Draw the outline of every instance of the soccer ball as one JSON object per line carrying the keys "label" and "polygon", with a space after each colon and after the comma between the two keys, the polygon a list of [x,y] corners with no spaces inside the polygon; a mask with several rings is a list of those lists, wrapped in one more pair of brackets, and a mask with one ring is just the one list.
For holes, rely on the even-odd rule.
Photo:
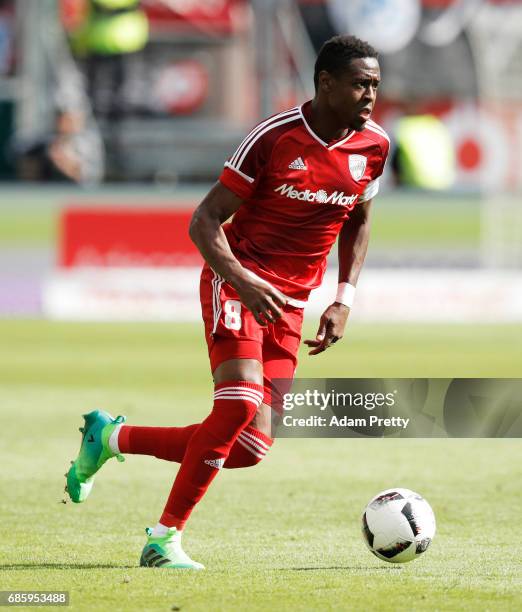
{"label": "soccer ball", "polygon": [[394,488],[383,491],[370,500],[362,516],[362,530],[363,538],[370,551],[381,560],[393,563],[403,563],[413,560],[426,551],[435,534],[436,527],[434,514],[428,502],[420,495],[408,489],[400,488]]}

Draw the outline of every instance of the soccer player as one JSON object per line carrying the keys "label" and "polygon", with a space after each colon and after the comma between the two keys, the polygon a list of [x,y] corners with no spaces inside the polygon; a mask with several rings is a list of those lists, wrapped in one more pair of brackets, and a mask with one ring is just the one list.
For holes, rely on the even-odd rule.
{"label": "soccer player", "polygon": [[[68,494],[75,503],[84,501],[92,488],[94,475],[107,459],[127,453],[144,454],[181,463],[164,511],[155,527],[147,530],[149,536],[139,563],[144,566],[202,569],[182,550],[181,537],[187,520],[220,469],[253,466],[265,457],[271,446],[271,379],[294,377],[304,309],[309,292],[321,283],[329,250],[339,235],[339,284],[337,294],[321,317],[316,337],[305,342],[316,356],[342,338],[368,244],[372,198],[376,195],[390,142],[384,130],[370,119],[381,75],[375,49],[352,36],[337,36],[324,43],[316,59],[314,79],[316,92],[313,100],[264,120],[250,132],[227,162],[219,179],[192,216],[190,235],[206,261],[202,271],[200,289],[203,318],[215,391],[213,408],[203,423],[169,428],[129,426],[99,410],[86,415],[80,454],[67,473]],[[231,224],[222,224],[234,215]]]}

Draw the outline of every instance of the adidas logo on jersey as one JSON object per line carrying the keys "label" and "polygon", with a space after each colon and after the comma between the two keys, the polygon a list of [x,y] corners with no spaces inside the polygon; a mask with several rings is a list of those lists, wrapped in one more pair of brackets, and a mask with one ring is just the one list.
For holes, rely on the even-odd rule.
{"label": "adidas logo on jersey", "polygon": [[288,167],[289,169],[300,170],[307,170],[307,166],[306,165],[301,157],[297,157],[294,161],[290,163]]}
{"label": "adidas logo on jersey", "polygon": [[285,183],[274,190],[276,192],[287,198],[310,202],[316,202],[322,204],[332,204],[349,207],[351,211],[357,200],[358,194],[348,196],[343,192],[338,192],[336,191],[331,194],[322,189],[315,191],[308,189],[301,191],[299,191],[292,186]]}
{"label": "adidas logo on jersey", "polygon": [[204,460],[204,463],[214,468],[218,469],[218,470],[222,468],[225,462],[225,458],[220,458],[216,459],[208,459]]}

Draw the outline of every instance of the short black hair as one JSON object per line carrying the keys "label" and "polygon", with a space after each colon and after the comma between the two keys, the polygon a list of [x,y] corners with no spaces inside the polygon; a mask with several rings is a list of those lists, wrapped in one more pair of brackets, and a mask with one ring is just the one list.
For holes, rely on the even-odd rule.
{"label": "short black hair", "polygon": [[351,60],[370,57],[378,59],[378,51],[368,43],[352,35],[339,35],[331,38],[324,43],[319,52],[315,63],[314,76],[314,82],[315,88],[317,91],[319,74],[323,69],[336,76],[346,70]]}

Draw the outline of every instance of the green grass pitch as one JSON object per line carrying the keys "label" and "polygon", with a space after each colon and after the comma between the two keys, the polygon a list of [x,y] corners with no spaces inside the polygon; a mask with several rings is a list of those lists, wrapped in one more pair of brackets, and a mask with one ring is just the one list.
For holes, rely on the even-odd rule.
{"label": "green grass pitch", "polygon": [[[152,458],[129,456],[123,465],[113,461],[102,469],[90,499],[83,505],[61,504],[64,472],[79,447],[80,413],[97,406],[128,415],[130,424],[168,425],[193,423],[208,412],[211,386],[200,325],[88,325],[17,321],[0,321],[0,525],[0,589],[69,590],[73,610],[358,610],[522,610],[521,573],[522,444],[517,440],[278,440],[264,463],[251,469],[222,472],[194,514],[184,537],[187,552],[208,566],[201,574],[137,568],[145,527],[156,522],[178,467]],[[344,340],[322,356],[310,358],[302,351],[299,376],[521,376],[522,326],[438,326],[365,325],[352,323]],[[422,558],[400,567],[378,561],[366,550],[359,533],[360,512],[372,494],[391,486],[405,486],[423,493],[434,508],[439,528],[432,546]]]}

